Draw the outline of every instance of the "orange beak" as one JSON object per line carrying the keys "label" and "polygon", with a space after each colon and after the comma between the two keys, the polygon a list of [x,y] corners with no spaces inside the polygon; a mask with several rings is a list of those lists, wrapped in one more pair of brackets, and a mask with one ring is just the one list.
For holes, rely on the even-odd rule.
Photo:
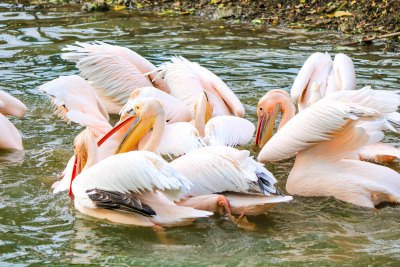
{"label": "orange beak", "polygon": [[255,144],[260,148],[261,148],[272,138],[273,134],[274,125],[277,117],[281,109],[281,104],[276,104],[272,111],[268,112],[265,114],[258,117],[258,123],[255,141]]}

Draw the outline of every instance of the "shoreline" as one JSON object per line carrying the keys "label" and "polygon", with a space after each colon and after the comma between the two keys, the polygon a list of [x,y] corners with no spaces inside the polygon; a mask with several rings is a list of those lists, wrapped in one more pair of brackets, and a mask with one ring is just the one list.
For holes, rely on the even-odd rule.
{"label": "shoreline", "polygon": [[82,1],[78,0],[71,2],[65,0],[41,1],[20,0],[15,1],[5,1],[11,5],[13,10],[30,10],[63,9],[88,12],[92,11],[123,10],[129,10],[155,12],[159,15],[172,16],[190,15],[207,19],[234,21],[260,25],[266,25],[281,26],[296,29],[304,29],[312,31],[332,30],[343,34],[343,45],[349,45],[370,44],[377,40],[379,44],[385,44],[384,50],[393,51],[400,51],[400,0],[379,0],[359,2],[360,1],[298,0],[293,1],[285,0],[201,0],[197,1],[161,0],[157,1],[143,0],[120,0],[110,1],[102,0]]}

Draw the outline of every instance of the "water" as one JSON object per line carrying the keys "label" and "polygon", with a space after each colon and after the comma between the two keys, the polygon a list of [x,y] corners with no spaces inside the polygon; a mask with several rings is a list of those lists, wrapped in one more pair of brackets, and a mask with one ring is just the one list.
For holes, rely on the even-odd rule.
{"label": "water", "polygon": [[[0,151],[0,265],[29,264],[72,264],[165,266],[210,265],[216,266],[273,265],[351,265],[398,264],[400,257],[400,206],[392,205],[373,210],[358,207],[329,198],[309,198],[295,197],[293,202],[277,206],[267,215],[248,219],[257,225],[254,231],[244,231],[222,217],[201,220],[187,227],[169,228],[162,234],[147,228],[117,225],[85,216],[75,210],[67,194],[52,195],[51,188],[73,152],[73,139],[83,128],[75,124],[67,125],[54,116],[47,97],[37,91],[38,86],[61,75],[78,74],[74,64],[61,60],[60,53],[62,48],[76,41],[89,41],[98,40],[131,48],[157,65],[166,61],[173,55],[181,55],[210,69],[222,78],[235,91],[245,106],[247,118],[256,124],[256,107],[258,100],[270,89],[289,90],[297,71],[312,52],[327,51],[332,54],[343,52],[354,58],[358,87],[369,85],[376,89],[397,90],[400,76],[400,55],[382,51],[382,46],[361,46],[348,50],[340,47],[341,36],[330,32],[311,32],[220,21],[209,21],[188,17],[173,17],[120,12],[82,14],[78,12],[13,12],[7,4],[0,4],[0,88],[23,101],[30,108],[24,118],[9,118],[22,133],[25,152]],[[279,186],[284,189],[285,181],[293,163],[293,159],[266,165],[279,179]],[[388,143],[395,144],[399,142],[399,137],[391,135],[385,138]],[[398,162],[388,165],[399,171]]]}

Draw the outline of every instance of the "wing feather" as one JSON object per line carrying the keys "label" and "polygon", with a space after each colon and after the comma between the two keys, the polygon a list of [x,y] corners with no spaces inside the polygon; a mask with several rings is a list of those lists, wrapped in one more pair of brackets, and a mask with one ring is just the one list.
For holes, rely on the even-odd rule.
{"label": "wing feather", "polygon": [[[117,154],[109,157],[103,160],[79,174],[73,182],[72,187],[73,194],[78,198],[89,200],[86,191],[94,189],[128,194],[129,193],[141,193],[149,191],[161,190],[170,200],[179,200],[181,195],[190,189],[191,183],[181,174],[177,171],[159,156],[151,152],[143,151],[132,151],[132,152]],[[92,201],[81,201],[88,207],[94,207]]]}
{"label": "wing feather", "polygon": [[101,98],[104,97],[112,97],[114,101],[120,105],[124,105],[133,91],[137,88],[148,86],[153,86],[149,79],[140,72],[136,66],[131,64],[123,58],[117,57],[112,53],[102,52],[93,52],[81,59],[77,64],[78,69],[81,71],[81,75],[90,81],[92,85],[96,90]]}
{"label": "wing feather", "polygon": [[255,130],[255,126],[249,121],[243,118],[232,116],[218,116],[210,119],[207,123],[205,127],[205,140],[208,145],[223,145],[227,146],[246,145],[251,139],[253,135]]}
{"label": "wing feather", "polygon": [[172,123],[182,121],[190,121],[192,118],[192,114],[185,104],[178,99],[154,87],[142,87],[144,88],[139,88],[134,91],[131,96],[127,104],[121,109],[120,114],[134,108],[135,104],[145,98],[155,98],[161,101],[165,112],[167,122]]}
{"label": "wing feather", "polygon": [[[211,147],[205,147],[187,154],[171,162],[171,165],[186,176],[193,184],[192,188],[187,194],[187,196],[193,196],[206,194],[210,194],[228,191],[235,192],[266,194],[269,192],[275,192],[273,185],[276,181],[273,175],[268,171],[259,163],[253,160],[249,155],[249,151],[243,151],[235,149],[231,147],[221,146],[215,146]],[[263,179],[267,179],[270,185],[268,188],[259,184],[259,173],[263,173]]]}
{"label": "wing feather", "polygon": [[[324,141],[331,140],[331,149],[333,144],[332,140],[336,138],[336,142],[341,144],[346,143],[347,137],[347,145],[351,145],[351,149],[357,149],[366,144],[373,142],[377,142],[384,136],[381,132],[385,121],[380,112],[385,111],[391,111],[392,109],[373,101],[389,100],[385,97],[391,94],[394,99],[398,98],[397,94],[384,91],[374,91],[375,99],[365,98],[364,94],[357,95],[357,91],[343,91],[331,94],[298,114],[293,118],[273,136],[260,152],[258,159],[260,162],[279,160],[293,156],[297,152],[304,150]],[[373,123],[360,123],[360,119],[374,121]],[[354,95],[354,98],[345,98],[344,95]],[[343,151],[349,152],[350,148],[345,149],[343,145]],[[362,94],[365,89],[360,90]],[[332,101],[334,99],[339,101]]]}
{"label": "wing feather", "polygon": [[326,87],[326,83],[330,72],[332,68],[332,61],[328,53],[314,53],[307,59],[296,77],[290,92],[292,98],[294,102],[298,105],[300,110],[307,107],[312,87],[316,85],[318,86],[320,91],[324,91]]}
{"label": "wing feather", "polygon": [[108,123],[109,117],[97,95],[89,83],[81,77],[76,75],[70,76],[61,76],[58,78],[44,84],[39,87],[39,90],[51,97],[53,103],[56,107],[55,114],[64,120],[70,120],[85,126],[90,127],[96,131],[95,135],[99,135],[106,132],[111,129],[111,125]]}
{"label": "wing feather", "polygon": [[[178,122],[171,124],[167,124],[164,130],[164,133],[161,142],[157,148],[155,152],[160,155],[165,155],[171,158],[172,156],[177,157],[196,150],[206,146],[206,144],[200,136],[198,131],[192,124],[185,122]],[[139,144],[139,149],[141,149],[150,137],[151,133],[150,133],[143,137]]]}

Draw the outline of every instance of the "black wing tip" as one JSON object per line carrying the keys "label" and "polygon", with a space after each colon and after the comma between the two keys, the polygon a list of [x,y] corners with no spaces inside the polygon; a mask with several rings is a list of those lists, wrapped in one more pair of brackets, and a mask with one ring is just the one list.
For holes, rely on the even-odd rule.
{"label": "black wing tip", "polygon": [[88,196],[94,203],[97,208],[100,208],[130,213],[135,213],[144,216],[148,217],[155,216],[156,212],[148,205],[142,202],[137,198],[131,194],[127,193],[123,193],[114,191],[109,191],[98,189],[90,189],[85,191],[88,195]]}
{"label": "black wing tip", "polygon": [[256,175],[258,179],[258,184],[265,195],[269,195],[273,193],[277,193],[283,196],[282,192],[276,188],[274,186],[270,180],[269,181],[269,176],[264,173],[260,172],[257,172]]}

